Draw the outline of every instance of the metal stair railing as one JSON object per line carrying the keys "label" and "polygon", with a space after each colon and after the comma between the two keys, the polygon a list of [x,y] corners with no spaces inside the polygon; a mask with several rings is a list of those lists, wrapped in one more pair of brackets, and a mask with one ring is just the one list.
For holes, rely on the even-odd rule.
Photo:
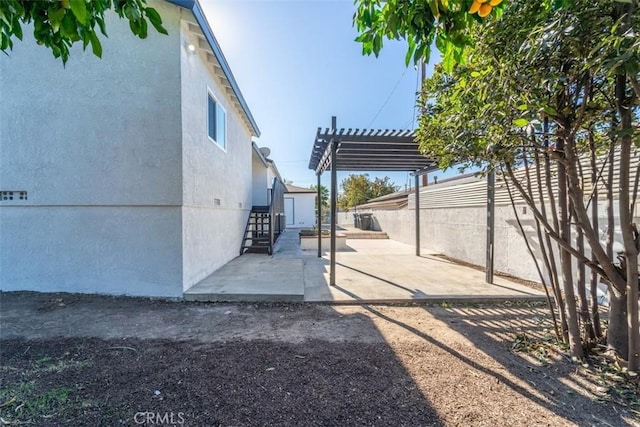
{"label": "metal stair railing", "polygon": [[284,228],[285,215],[284,210],[284,194],[286,190],[285,186],[278,178],[274,178],[273,185],[271,189],[271,197],[269,211],[270,244],[271,252],[274,245]]}

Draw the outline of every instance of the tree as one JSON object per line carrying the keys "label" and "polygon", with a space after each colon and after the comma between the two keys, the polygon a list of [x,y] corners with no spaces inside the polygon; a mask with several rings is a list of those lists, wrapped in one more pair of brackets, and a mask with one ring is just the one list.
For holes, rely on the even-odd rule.
{"label": "tree", "polygon": [[389,177],[386,176],[383,178],[376,177],[374,181],[371,184],[370,196],[369,199],[377,198],[398,191],[398,187],[391,182]]}
{"label": "tree", "polygon": [[370,181],[368,174],[363,174],[355,175],[351,174],[348,178],[344,179],[341,184],[343,190],[343,194],[338,203],[342,209],[347,210],[352,207],[366,203],[370,199],[378,197],[395,192],[398,188],[390,182],[390,177],[377,178],[373,181]]}
{"label": "tree", "polygon": [[102,57],[102,46],[96,30],[96,25],[103,35],[107,36],[104,13],[111,8],[121,19],[127,19],[132,33],[142,39],[147,38],[149,22],[160,34],[168,34],[162,23],[159,13],[153,8],[146,6],[146,0],[72,0],[50,1],[15,0],[1,0],[0,5],[0,49],[5,53],[13,48],[15,38],[22,40],[23,36],[22,25],[33,23],[33,33],[37,43],[50,49],[55,58],[61,58],[63,65],[68,60],[70,46],[81,41],[84,49],[90,44],[93,54]]}
{"label": "tree", "polygon": [[[539,2],[514,1],[494,14],[497,19],[480,20],[479,6],[469,0],[416,2],[395,0],[356,0],[357,10],[354,16],[364,54],[379,53],[383,38],[408,40],[407,61],[428,60],[432,41],[443,54],[440,78],[423,95],[423,103],[436,99],[430,107],[425,105],[419,133],[422,150],[439,159],[442,167],[459,160],[488,168],[503,168],[518,194],[534,208],[537,223],[544,228],[545,240],[554,239],[561,249],[560,272],[552,271],[552,278],[559,273],[565,296],[563,329],[570,333],[571,353],[579,359],[582,351],[577,335],[571,256],[578,259],[578,296],[582,297],[583,265],[590,265],[592,272],[592,293],[596,274],[609,284],[611,304],[607,343],[629,361],[629,370],[636,371],[640,365],[640,339],[638,329],[638,231],[632,221],[640,173],[636,168],[633,187],[629,167],[633,145],[639,146],[637,132],[640,56],[637,0],[600,1],[562,0]],[[612,252],[613,210],[609,202],[607,245],[603,248],[597,238],[597,213],[592,207],[591,219],[586,209],[590,202],[597,200],[598,190],[585,191],[582,158],[590,158],[591,180],[595,189],[605,181],[604,197],[613,200],[612,179],[603,179],[604,168],[597,166],[604,150],[609,165],[606,177],[612,178],[614,160],[619,163],[621,172],[618,187],[621,230],[625,249],[617,262]],[[545,190],[552,201],[547,218],[544,196],[537,209],[532,196]],[[513,170],[518,166],[526,168],[527,183],[523,186]],[[576,222],[577,248],[571,245],[570,220]],[[528,165],[535,161],[534,175],[540,187],[534,189]],[[584,256],[584,239],[590,244],[591,260]],[[551,186],[552,168],[558,177],[555,191]],[[493,26],[488,35],[485,26],[479,31],[479,21]],[[606,104],[592,114],[597,101]],[[595,317],[597,303],[591,314],[590,323]],[[476,45],[481,37],[485,41],[481,46]],[[472,47],[476,57],[468,54]],[[471,16],[477,7],[479,15]]]}
{"label": "tree", "polygon": [[[546,269],[561,312],[562,329],[575,358],[582,358],[582,347],[600,336],[595,289],[600,277],[608,284],[610,297],[608,345],[629,362],[629,371],[639,369],[638,290],[638,234],[632,220],[640,172],[636,167],[632,185],[630,161],[634,143],[640,145],[637,129],[638,100],[635,88],[640,66],[640,49],[637,37],[629,37],[640,32],[640,18],[635,11],[637,0],[626,3],[595,1],[558,2],[559,6],[522,0],[512,2],[501,20],[492,21],[475,34],[475,47],[470,49],[466,64],[457,65],[447,74],[441,68],[426,82],[422,102],[425,113],[421,118],[418,138],[424,152],[439,159],[442,168],[457,162],[502,170],[515,198],[528,204],[535,216]],[[618,188],[621,232],[625,250],[616,256],[612,253],[613,231],[613,189]],[[599,192],[609,201],[607,241],[603,246],[599,238],[597,204]],[[591,311],[587,303],[585,266],[591,268]],[[612,180],[615,161],[620,165],[619,182]],[[558,246],[560,258],[556,266],[551,240]],[[585,240],[592,256],[585,256]],[[578,269],[572,267],[572,258],[578,261]],[[581,343],[580,326],[585,333]]]}

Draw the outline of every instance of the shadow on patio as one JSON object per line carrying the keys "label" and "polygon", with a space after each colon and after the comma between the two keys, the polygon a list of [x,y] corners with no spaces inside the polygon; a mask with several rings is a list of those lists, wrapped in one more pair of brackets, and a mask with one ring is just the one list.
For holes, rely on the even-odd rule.
{"label": "shadow on patio", "polygon": [[329,261],[328,257],[317,258],[315,251],[305,251],[303,256],[305,279],[305,301],[343,303],[351,302],[370,303],[431,301],[486,302],[491,301],[514,300],[544,301],[544,293],[500,277],[495,277],[494,284],[486,284],[484,272],[430,255],[417,257],[412,246],[391,240],[363,239],[348,239],[347,244],[351,250],[338,252],[336,258],[336,286],[329,286]]}

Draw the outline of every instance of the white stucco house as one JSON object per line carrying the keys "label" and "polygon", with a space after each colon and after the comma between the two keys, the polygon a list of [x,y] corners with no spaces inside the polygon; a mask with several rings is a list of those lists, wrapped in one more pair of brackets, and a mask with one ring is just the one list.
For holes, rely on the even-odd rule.
{"label": "white stucco house", "polygon": [[16,42],[12,52],[0,58],[0,290],[60,291],[171,297],[181,297],[184,291],[238,255],[251,207],[268,189],[252,179],[252,170],[256,152],[252,139],[261,133],[197,0],[150,0],[150,4],[160,12],[169,36],[150,30],[147,40],[140,40],[130,33],[127,21],[110,15],[107,24],[109,37],[104,39],[102,60],[76,46],[65,68],[47,49],[37,46],[27,30],[23,42]]}
{"label": "white stucco house", "polygon": [[284,195],[284,204],[286,223],[286,227],[297,228],[311,228],[315,226],[317,221],[315,211],[316,190],[297,186],[290,184],[286,184],[286,191]]}

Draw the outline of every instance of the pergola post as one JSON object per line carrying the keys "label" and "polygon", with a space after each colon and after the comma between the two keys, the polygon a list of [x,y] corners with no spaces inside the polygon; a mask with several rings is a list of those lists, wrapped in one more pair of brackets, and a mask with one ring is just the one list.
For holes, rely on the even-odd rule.
{"label": "pergola post", "polygon": [[487,228],[486,251],[486,283],[493,284],[494,268],[494,230],[495,220],[494,222],[495,214],[495,174],[493,170],[490,170],[487,176]]}
{"label": "pergola post", "polygon": [[[336,283],[336,234],[337,212],[337,169],[336,165],[337,145],[338,145],[336,140],[330,141],[331,147],[331,208],[330,253],[330,285],[335,287]],[[336,116],[332,116],[332,129],[336,130]]]}
{"label": "pergola post", "polygon": [[415,238],[416,252],[416,256],[420,256],[420,205],[419,201],[420,197],[419,188],[419,183],[420,175],[416,174],[415,177]]}
{"label": "pergola post", "polygon": [[317,256],[320,258],[322,255],[322,211],[321,188],[321,173],[317,173],[317,221],[318,239],[317,244],[318,242],[318,249]]}

